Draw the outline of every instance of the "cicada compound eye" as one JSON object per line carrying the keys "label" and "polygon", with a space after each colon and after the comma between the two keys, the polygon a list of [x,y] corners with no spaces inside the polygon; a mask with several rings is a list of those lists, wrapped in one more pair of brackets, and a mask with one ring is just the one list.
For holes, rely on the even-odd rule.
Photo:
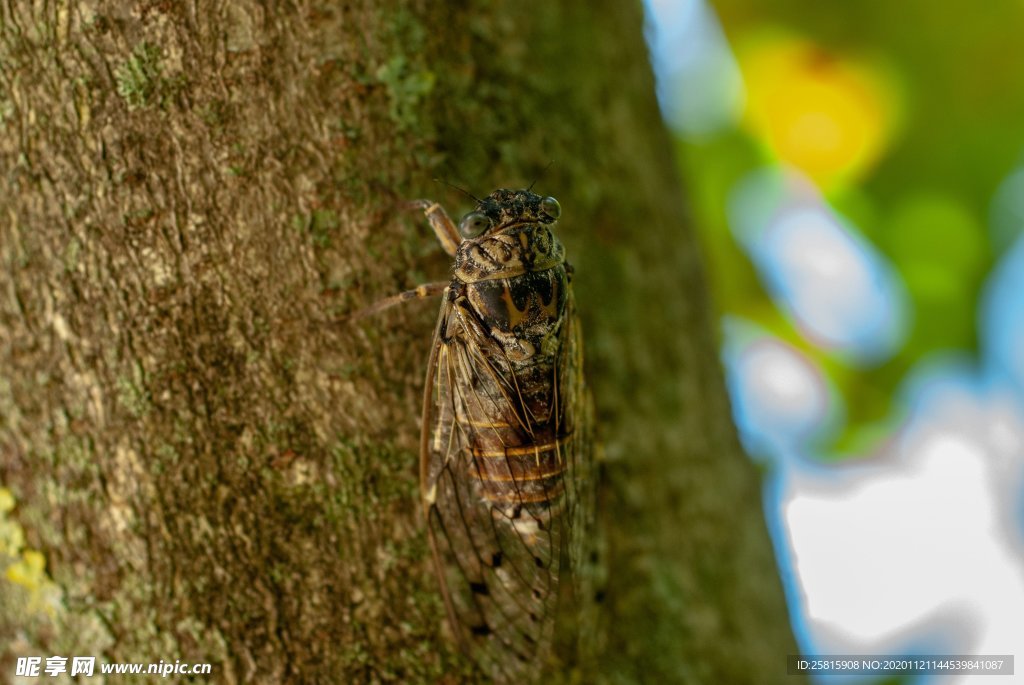
{"label": "cicada compound eye", "polygon": [[553,197],[548,196],[541,201],[540,207],[541,211],[548,217],[553,220],[558,219],[561,213],[560,203]]}
{"label": "cicada compound eye", "polygon": [[491,222],[487,215],[482,212],[472,212],[463,217],[459,224],[459,231],[462,236],[467,239],[477,237],[484,233],[490,226]]}

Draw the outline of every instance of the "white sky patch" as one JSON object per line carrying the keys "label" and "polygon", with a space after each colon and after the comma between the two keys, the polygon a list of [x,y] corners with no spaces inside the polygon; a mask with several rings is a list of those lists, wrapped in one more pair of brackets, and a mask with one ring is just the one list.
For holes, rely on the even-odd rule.
{"label": "white sky patch", "polygon": [[1017,384],[1018,390],[1024,396],[1024,237],[1020,237],[1002,258],[989,279],[980,309],[981,327],[987,360],[1003,375],[1010,377]]}
{"label": "white sky patch", "polygon": [[796,423],[804,423],[812,421],[817,418],[815,410],[823,405],[825,398],[820,379],[814,372],[813,368],[801,357],[788,348],[772,342],[765,342],[748,351],[755,381],[766,400],[772,402],[779,413],[789,418]]}
{"label": "white sky patch", "polygon": [[[1001,364],[978,364],[969,355],[939,355],[919,362],[898,391],[898,427],[876,455],[832,464],[809,437],[828,438],[842,412],[841,400],[814,358],[748,321],[730,316],[724,320],[725,346],[723,354],[736,422],[748,451],[769,464],[765,506],[800,647],[807,654],[1015,654],[1024,659],[1024,402],[1014,378]],[[991,683],[984,676],[920,677],[920,685]],[[1024,682],[1024,673],[1012,679],[1001,677],[1000,682]]]}
{"label": "white sky patch", "polygon": [[727,370],[736,412],[744,433],[743,437],[751,451],[760,452],[759,446],[774,452],[805,443],[810,439],[833,427],[836,410],[833,393],[820,369],[798,349],[761,331],[750,324],[734,318],[726,322],[726,335],[729,345],[726,355]]}
{"label": "white sky patch", "polygon": [[902,339],[900,294],[876,253],[839,223],[834,215],[823,207],[794,208],[779,215],[766,233],[757,261],[771,274],[769,280],[803,329],[826,346],[870,356],[890,352]]}
{"label": "white sky patch", "polygon": [[743,108],[744,90],[740,71],[713,11],[703,0],[648,0],[646,7],[648,16],[647,37],[657,82],[657,93],[666,121],[683,135],[692,138],[703,138],[731,125],[737,121]]}
{"label": "white sky patch", "polygon": [[836,350],[857,361],[874,362],[890,356],[903,341],[906,329],[906,298],[902,283],[885,257],[860,235],[855,227],[829,207],[813,187],[795,172],[768,169],[754,172],[740,183],[730,199],[729,216],[731,230],[756,266],[760,276],[778,307],[790,314],[807,339],[819,346]]}
{"label": "white sky patch", "polygon": [[994,517],[984,491],[984,476],[976,449],[950,436],[935,436],[919,464],[896,476],[866,479],[840,495],[817,496],[809,493],[793,497],[786,506],[786,517],[795,554],[795,565],[806,594],[808,617],[860,641],[880,640],[934,611],[940,599],[958,592],[1002,557],[990,540]]}
{"label": "white sky patch", "polygon": [[[1024,655],[1024,559],[1013,513],[1019,502],[1024,464],[1024,420],[1009,396],[996,392],[972,393],[947,382],[920,384],[918,401],[908,425],[884,455],[869,462],[824,468],[788,462],[780,500],[792,561],[812,648],[833,653],[891,653],[924,636],[934,639],[936,631],[943,633],[941,653]],[[981,676],[943,679],[942,683],[989,683]]]}

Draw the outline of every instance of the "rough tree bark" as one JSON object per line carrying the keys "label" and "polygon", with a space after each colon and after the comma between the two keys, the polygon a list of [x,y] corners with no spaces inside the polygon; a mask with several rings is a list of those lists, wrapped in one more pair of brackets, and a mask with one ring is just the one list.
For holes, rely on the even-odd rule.
{"label": "rough tree bark", "polygon": [[601,517],[607,534],[606,649],[589,676],[609,682],[782,683],[785,654],[795,651],[760,507],[759,479],[737,444],[721,376],[696,246],[687,226],[668,136],[659,122],[644,45],[640,3],[612,1],[447,3],[214,0],[40,1],[0,4],[0,446],[0,562],[0,671],[8,678],[18,655],[100,655],[104,661],[211,661],[214,682],[476,682],[447,640],[416,498],[418,411],[435,304],[415,303],[356,326],[331,323],[347,312],[422,281],[443,278],[448,265],[422,220],[396,210],[401,200],[433,196],[457,213],[467,208],[464,197],[430,181],[439,175],[479,193],[531,183],[563,204],[561,233],[574,263],[602,447]]}

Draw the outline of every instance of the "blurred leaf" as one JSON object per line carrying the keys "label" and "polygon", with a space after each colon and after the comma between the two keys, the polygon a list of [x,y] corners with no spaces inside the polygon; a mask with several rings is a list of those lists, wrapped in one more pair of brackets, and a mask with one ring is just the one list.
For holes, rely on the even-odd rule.
{"label": "blurred leaf", "polygon": [[945,271],[954,279],[967,275],[975,275],[984,265],[988,251],[986,233],[965,206],[946,196],[930,195],[916,195],[899,205],[887,223],[887,229],[880,242],[893,258],[902,264],[928,266]]}

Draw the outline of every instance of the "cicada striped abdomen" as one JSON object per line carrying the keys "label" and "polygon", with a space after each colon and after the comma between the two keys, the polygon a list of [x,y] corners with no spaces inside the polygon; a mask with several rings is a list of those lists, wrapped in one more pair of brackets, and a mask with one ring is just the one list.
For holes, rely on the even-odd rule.
{"label": "cicada striped abdomen", "polygon": [[458,231],[438,204],[420,203],[445,249],[455,256],[452,280],[444,290],[426,379],[421,444],[421,489],[432,550],[451,628],[464,651],[497,682],[528,682],[560,658],[556,644],[572,643],[574,606],[580,595],[578,568],[592,511],[588,408],[582,374],[582,346],[571,285],[572,270],[552,229],[561,212],[557,201],[525,191],[496,190],[460,221]]}

